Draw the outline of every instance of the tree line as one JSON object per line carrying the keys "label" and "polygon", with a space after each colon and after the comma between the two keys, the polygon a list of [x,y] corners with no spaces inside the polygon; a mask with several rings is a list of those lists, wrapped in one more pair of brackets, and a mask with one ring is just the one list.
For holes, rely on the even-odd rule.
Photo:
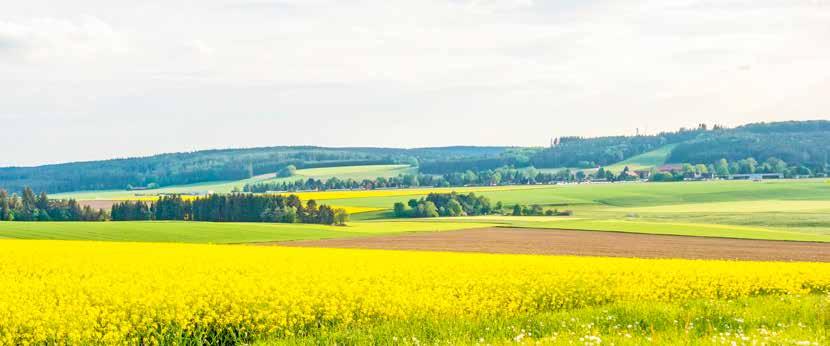
{"label": "tree line", "polygon": [[306,223],[330,225],[343,225],[350,219],[347,211],[339,208],[335,209],[327,205],[318,205],[313,199],[304,204],[297,195],[258,195],[243,193],[221,194],[216,194],[190,199],[186,199],[177,195],[161,197],[157,200],[149,203],[142,201],[125,201],[114,205],[111,214],[113,221],[175,220],[185,221],[242,222]]}
{"label": "tree line", "polygon": [[379,177],[372,179],[355,180],[333,177],[325,180],[312,178],[278,182],[263,182],[244,185],[242,191],[255,193],[276,192],[314,191],[359,189],[386,189],[420,187],[455,187],[475,185],[509,185],[542,184],[564,181],[574,181],[580,173],[566,169],[555,172],[544,172],[532,167],[519,169],[510,167],[502,167],[492,170],[457,172],[440,175],[422,174],[403,174],[393,177]]}
{"label": "tree line", "polygon": [[0,190],[0,221],[104,221],[109,219],[109,215],[105,210],[99,209],[94,209],[89,206],[81,206],[74,199],[64,200],[50,200],[45,192],[36,195],[31,188],[25,187],[21,195],[11,194],[4,190]]}
{"label": "tree line", "polygon": [[753,158],[749,157],[735,161],[730,161],[724,158],[718,160],[711,164],[696,164],[694,165],[686,163],[681,165],[680,169],[666,172],[658,172],[653,169],[650,180],[655,182],[678,181],[695,178],[713,178],[717,177],[726,178],[732,175],[739,174],[754,174],[758,173],[767,174],[780,174],[784,178],[792,178],[798,176],[814,176],[816,172],[804,165],[790,165],[783,160],[773,157],[768,157],[764,162],[759,162]]}

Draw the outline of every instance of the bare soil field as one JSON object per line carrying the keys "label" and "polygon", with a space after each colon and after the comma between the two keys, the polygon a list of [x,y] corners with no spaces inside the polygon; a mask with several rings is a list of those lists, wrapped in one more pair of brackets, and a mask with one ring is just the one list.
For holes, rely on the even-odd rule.
{"label": "bare soil field", "polygon": [[119,202],[115,200],[78,200],[78,204],[82,206],[89,206],[93,209],[103,209],[107,210],[111,209],[113,205]]}
{"label": "bare soil field", "polygon": [[271,245],[291,246],[407,250],[471,252],[515,254],[562,255],[658,258],[716,259],[774,261],[801,261],[830,262],[830,243],[752,240],[682,236],[635,234],[628,233],[540,229],[504,228],[487,228],[456,231],[420,233],[390,236],[267,243]]}

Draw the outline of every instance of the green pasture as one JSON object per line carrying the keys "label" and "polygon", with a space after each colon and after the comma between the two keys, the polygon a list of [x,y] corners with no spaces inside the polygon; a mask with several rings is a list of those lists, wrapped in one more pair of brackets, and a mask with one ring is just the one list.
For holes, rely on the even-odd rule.
{"label": "green pasture", "polygon": [[[830,242],[830,184],[822,180],[774,180],[765,182],[733,181],[549,185],[506,190],[502,187],[476,187],[476,193],[487,196],[492,202],[501,201],[508,209],[516,204],[540,204],[546,209],[573,210],[573,217],[523,217],[499,216],[431,219],[427,220],[393,219],[390,210],[394,203],[425,196],[424,189],[418,189],[413,195],[360,197],[361,191],[354,192],[356,197],[318,200],[329,205],[380,208],[384,210],[353,215],[349,227],[334,227],[314,225],[178,223],[75,223],[69,224],[47,223],[34,224],[18,223],[0,224],[0,238],[59,239],[86,239],[140,241],[214,242],[221,243],[331,238],[416,231],[436,231],[497,225],[515,227],[552,228],[738,238]],[[413,172],[415,168],[403,165],[379,165],[324,168],[299,170],[297,176],[283,179],[296,179],[300,176],[322,178],[334,176],[356,179]],[[159,189],[152,192],[180,192],[208,190],[226,192],[241,184],[260,181],[275,181],[272,175],[255,177],[244,181],[192,185]],[[131,193],[124,190],[56,195],[56,198],[113,199],[130,197]],[[629,164],[657,165],[669,150],[665,147],[628,160]]]}
{"label": "green pasture", "polygon": [[0,239],[96,240],[104,241],[154,242],[215,243],[237,243],[323,239],[396,234],[410,232],[445,231],[492,225],[484,223],[452,222],[353,222],[346,226],[330,226],[307,224],[241,223],[215,223],[203,222],[163,221],[151,222],[0,222]]}
{"label": "green pasture", "polygon": [[[632,183],[563,185],[527,190],[480,192],[494,201],[502,201],[508,208],[514,204],[541,204],[547,209],[574,210],[574,217],[528,217],[494,216],[456,218],[443,218],[438,220],[456,223],[462,220],[499,224],[503,226],[608,231],[756,239],[811,241],[830,241],[830,184],[816,180],[791,180],[760,182],[732,181],[660,183]],[[330,200],[335,205],[367,206],[388,208],[395,202],[420,196],[393,196]],[[362,220],[385,219],[393,216],[387,211],[378,211],[354,216]]]}
{"label": "green pasture", "polygon": [[607,167],[605,168],[614,172],[620,172],[627,166],[630,170],[645,169],[664,165],[669,155],[676,145],[672,144],[670,145],[666,145],[655,150],[641,154]]}

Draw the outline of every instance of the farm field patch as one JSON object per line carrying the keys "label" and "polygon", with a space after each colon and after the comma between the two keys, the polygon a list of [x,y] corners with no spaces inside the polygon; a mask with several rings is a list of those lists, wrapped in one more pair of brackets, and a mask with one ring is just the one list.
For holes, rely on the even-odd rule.
{"label": "farm field patch", "polygon": [[586,336],[603,340],[628,340],[629,345],[658,340],[671,344],[687,344],[694,340],[721,340],[727,332],[730,339],[771,343],[824,342],[825,320],[815,318],[829,313],[830,264],[728,261],[670,260],[584,257],[471,254],[212,245],[0,240],[0,288],[5,293],[0,299],[0,340],[9,344],[40,343],[106,344],[123,343],[149,344],[181,341],[211,343],[365,343],[382,344],[404,339],[430,343],[454,342],[463,344],[525,342],[562,343],[583,342]]}
{"label": "farm field patch", "polygon": [[632,157],[628,159],[606,167],[606,170],[610,170],[613,172],[621,172],[626,166],[631,170],[646,169],[663,165],[666,161],[671,152],[677,145],[670,144],[648,152]]}
{"label": "farm field patch", "polygon": [[658,235],[613,232],[579,231],[572,230],[509,228],[495,228],[357,238],[349,238],[299,241],[275,244],[280,245],[313,247],[405,250],[499,253],[516,254],[597,256],[616,257],[751,260],[772,261],[807,261],[830,262],[830,243],[797,242]]}
{"label": "farm field patch", "polygon": [[442,231],[491,226],[493,224],[460,222],[456,223],[434,222],[353,222],[346,226],[329,226],[310,224],[186,222],[174,221],[146,221],[142,222],[0,222],[0,239],[98,240],[103,241],[156,242],[211,243],[234,243],[280,241],[366,236],[410,232]]}

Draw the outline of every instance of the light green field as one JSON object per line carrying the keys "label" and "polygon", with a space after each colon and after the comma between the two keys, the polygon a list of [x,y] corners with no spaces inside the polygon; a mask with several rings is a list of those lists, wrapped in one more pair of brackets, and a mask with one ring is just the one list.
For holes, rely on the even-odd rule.
{"label": "light green field", "polygon": [[[575,211],[574,217],[527,217],[495,216],[439,219],[455,223],[461,219],[478,222],[497,223],[504,226],[609,231],[757,239],[813,241],[830,242],[830,185],[822,181],[791,180],[787,181],[754,182],[736,181],[661,183],[594,184],[554,186],[525,190],[491,191],[478,192],[495,201],[502,201],[507,207],[516,204],[540,204],[548,209],[571,210]],[[388,207],[395,203],[420,196],[392,196],[330,200],[331,204],[361,206]],[[361,220],[390,218],[390,213],[381,211],[358,216]]]}
{"label": "light green field", "polygon": [[303,240],[353,237],[396,234],[410,232],[443,231],[492,226],[485,223],[451,222],[353,222],[346,226],[330,226],[307,224],[235,223],[218,223],[173,221],[167,222],[0,222],[0,239],[96,240],[105,241],[211,243],[234,243]]}
{"label": "light green field", "polygon": [[275,178],[275,174],[264,174],[244,180],[213,182],[173,186],[150,190],[137,191],[117,190],[85,191],[63,193],[50,195],[51,198],[59,199],[94,200],[120,200],[132,198],[138,195],[202,193],[210,191],[217,193],[228,193],[236,189],[241,190],[244,185],[265,182],[292,182],[311,178],[325,180],[335,176],[341,179],[349,179],[360,180],[381,177],[392,177],[401,174],[416,173],[418,169],[407,165],[364,165],[362,166],[350,166],[304,169],[297,170],[295,176],[282,178]]}
{"label": "light green field", "polygon": [[394,177],[403,174],[413,174],[417,173],[417,168],[406,165],[365,165],[361,166],[354,166],[332,167],[305,169],[297,170],[296,175],[289,178],[280,178],[274,180],[280,180],[285,179],[292,181],[302,178],[306,179],[311,178],[325,180],[334,177],[342,180],[349,179],[357,180],[372,179],[379,177]]}
{"label": "light green field", "polygon": [[671,143],[670,145],[666,145],[655,150],[638,155],[609,166],[605,168],[614,172],[620,172],[627,166],[630,170],[647,169],[653,167],[660,166],[666,163],[667,158],[676,145]]}
{"label": "light green field", "polygon": [[[424,220],[389,220],[392,216],[390,210],[394,203],[423,197],[434,189],[424,188],[405,190],[335,191],[312,194],[318,202],[345,207],[379,208],[384,210],[353,215],[353,221],[347,229],[312,225],[209,224],[195,223],[156,223],[117,225],[85,224],[1,225],[0,237],[54,238],[146,241],[235,242],[307,239],[393,233],[426,230],[443,230],[497,225],[517,227],[554,228],[740,238],[812,241],[830,242],[830,184],[821,180],[780,180],[762,182],[736,181],[546,185],[503,187],[478,187],[447,189],[441,191],[474,191],[489,198],[492,202],[501,201],[508,208],[515,204],[539,204],[548,209],[573,210],[574,217],[529,217],[491,216],[483,218],[447,218]],[[298,176],[321,178],[333,176],[356,179],[363,177],[392,176],[415,170],[404,165],[378,165],[311,169],[298,171]],[[160,192],[183,192],[190,190],[230,191],[237,182],[203,184],[154,190]],[[668,154],[670,146],[629,159],[628,164],[656,165]],[[130,193],[125,191],[75,194],[71,197],[85,199],[115,199]],[[243,182],[276,181],[270,175],[252,178]],[[71,228],[70,232],[64,234],[63,228]]]}

